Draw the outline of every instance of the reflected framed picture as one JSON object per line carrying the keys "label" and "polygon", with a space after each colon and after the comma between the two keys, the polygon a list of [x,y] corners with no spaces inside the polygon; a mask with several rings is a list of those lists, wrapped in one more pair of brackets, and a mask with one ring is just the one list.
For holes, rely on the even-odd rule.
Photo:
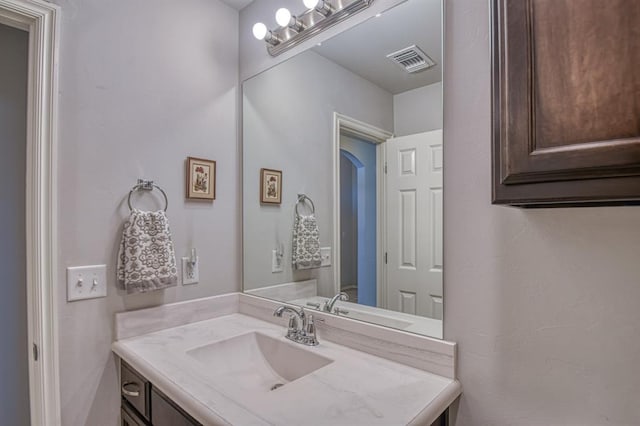
{"label": "reflected framed picture", "polygon": [[282,171],[263,168],[259,171],[261,176],[260,181],[261,190],[260,191],[260,202],[266,204],[281,204],[282,192]]}
{"label": "reflected framed picture", "polygon": [[186,161],[186,198],[196,200],[207,200],[212,201],[215,199],[216,171],[216,161],[192,157],[188,157]]}

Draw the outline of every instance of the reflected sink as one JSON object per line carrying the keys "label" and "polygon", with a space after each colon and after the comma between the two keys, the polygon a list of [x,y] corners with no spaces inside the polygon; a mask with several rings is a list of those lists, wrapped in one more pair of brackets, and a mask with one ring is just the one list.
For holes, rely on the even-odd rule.
{"label": "reflected sink", "polygon": [[329,359],[289,343],[255,332],[251,332],[196,348],[185,352],[191,357],[207,366],[206,370],[208,374],[215,378],[217,384],[231,391],[268,392],[307,375],[333,362]]}

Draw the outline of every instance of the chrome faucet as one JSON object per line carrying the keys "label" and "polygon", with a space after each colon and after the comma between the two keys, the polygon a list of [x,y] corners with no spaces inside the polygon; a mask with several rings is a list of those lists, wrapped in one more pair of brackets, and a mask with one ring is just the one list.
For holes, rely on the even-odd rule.
{"label": "chrome faucet", "polygon": [[332,312],[334,306],[337,301],[338,300],[347,301],[349,300],[349,296],[345,293],[344,292],[340,292],[331,298],[330,301],[324,303],[323,310],[327,312]]}
{"label": "chrome faucet", "polygon": [[276,309],[273,315],[280,318],[285,312],[289,312],[290,314],[287,333],[285,337],[292,341],[310,346],[315,346],[319,344],[316,335],[316,330],[313,315],[307,315],[302,307],[298,310],[289,306],[281,306]]}

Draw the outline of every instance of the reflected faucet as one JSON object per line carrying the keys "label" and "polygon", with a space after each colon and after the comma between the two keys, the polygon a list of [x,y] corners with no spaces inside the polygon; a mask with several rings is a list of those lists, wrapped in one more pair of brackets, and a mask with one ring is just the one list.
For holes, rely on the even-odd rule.
{"label": "reflected faucet", "polygon": [[338,299],[339,300],[343,301],[347,301],[349,300],[349,296],[345,293],[344,292],[340,292],[331,298],[330,301],[324,303],[323,310],[327,312],[332,312],[334,306]]}

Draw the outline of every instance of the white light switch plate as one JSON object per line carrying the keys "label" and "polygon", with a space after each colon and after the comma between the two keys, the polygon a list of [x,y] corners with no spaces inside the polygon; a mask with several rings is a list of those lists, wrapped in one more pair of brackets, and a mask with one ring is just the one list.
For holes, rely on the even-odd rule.
{"label": "white light switch plate", "polygon": [[321,265],[322,267],[327,266],[331,266],[331,247],[322,247],[324,248],[320,248],[321,261]]}
{"label": "white light switch plate", "polygon": [[182,257],[182,284],[184,285],[195,284],[199,282],[199,259],[200,258],[196,257],[196,263],[192,268],[189,264],[190,257]]}
{"label": "white light switch plate", "polygon": [[67,302],[103,297],[106,297],[107,293],[106,282],[106,265],[90,265],[92,266],[71,267],[67,268]]}

